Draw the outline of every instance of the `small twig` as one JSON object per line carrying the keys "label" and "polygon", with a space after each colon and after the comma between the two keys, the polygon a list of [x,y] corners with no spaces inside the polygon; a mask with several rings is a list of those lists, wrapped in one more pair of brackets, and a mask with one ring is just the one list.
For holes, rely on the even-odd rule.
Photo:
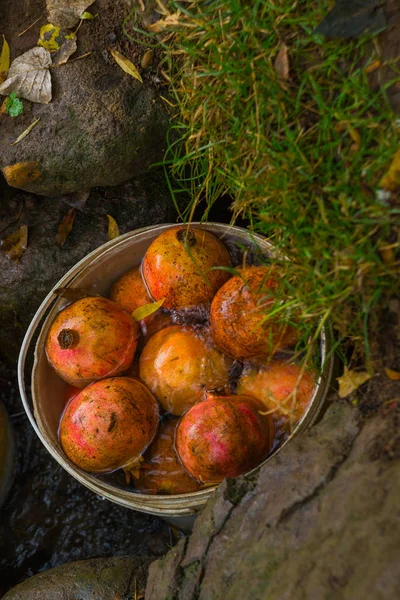
{"label": "small twig", "polygon": [[19,36],[17,37],[21,37],[23,35],[35,25],[44,15],[44,13],[30,25],[23,31],[17,35]]}
{"label": "small twig", "polygon": [[25,415],[26,417],[26,415],[25,411],[21,411],[21,412],[10,415],[10,419],[18,418],[19,417],[23,415]]}
{"label": "small twig", "polygon": [[83,58],[90,55],[93,52],[91,51],[85,54],[68,61],[69,62],[64,64],[69,64],[73,62]]}

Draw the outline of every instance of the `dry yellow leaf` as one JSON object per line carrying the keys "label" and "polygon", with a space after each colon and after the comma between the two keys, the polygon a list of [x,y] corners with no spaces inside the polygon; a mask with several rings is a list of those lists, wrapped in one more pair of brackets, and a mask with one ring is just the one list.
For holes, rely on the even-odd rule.
{"label": "dry yellow leaf", "polygon": [[18,262],[25,250],[27,246],[28,236],[28,230],[26,225],[22,225],[18,230],[7,237],[1,244],[1,249],[8,257],[16,262]]}
{"label": "dry yellow leaf", "polygon": [[394,381],[399,381],[400,379],[400,372],[387,368],[385,368],[385,373],[388,378]]}
{"label": "dry yellow leaf", "polygon": [[156,22],[146,26],[147,30],[154,33],[159,33],[170,27],[176,26],[180,25],[180,18],[181,14],[178,10],[178,13],[170,14],[163,19],[159,20]]}
{"label": "dry yellow leaf", "polygon": [[289,65],[288,48],[285,43],[282,43],[279,51],[276,57],[274,64],[275,71],[277,72],[278,76],[286,81],[289,79]]}
{"label": "dry yellow leaf", "polygon": [[358,151],[360,148],[362,143],[362,139],[360,134],[357,129],[350,127],[349,128],[349,134],[351,138],[353,141],[351,148],[353,151]]}
{"label": "dry yellow leaf", "polygon": [[132,62],[119,52],[115,50],[111,49],[109,50],[117,63],[125,72],[138,80],[143,84],[143,80],[139,72],[136,67]]}
{"label": "dry yellow leaf", "polygon": [[372,62],[364,69],[364,72],[367,74],[372,73],[378,69],[381,65],[381,61],[380,60],[376,60]]}
{"label": "dry yellow leaf", "polygon": [[338,394],[340,398],[344,398],[348,396],[353,392],[359,388],[362,384],[369,380],[372,376],[372,374],[365,371],[358,372],[349,370],[346,366],[344,369],[344,373],[341,377],[337,378],[339,385],[339,389]]}
{"label": "dry yellow leaf", "polygon": [[394,156],[388,171],[382,179],[380,183],[381,188],[392,191],[396,189],[400,184],[400,150],[398,150]]}
{"label": "dry yellow leaf", "polygon": [[133,311],[132,316],[136,321],[140,321],[145,318],[149,316],[155,312],[164,304],[165,298],[163,298],[156,302],[145,304],[137,308]]}
{"label": "dry yellow leaf", "polygon": [[6,80],[8,71],[10,66],[10,48],[3,34],[3,43],[2,50],[0,56],[0,84]]}
{"label": "dry yellow leaf", "polygon": [[120,234],[118,225],[116,221],[111,215],[107,214],[108,222],[108,236],[110,240],[117,238]]}
{"label": "dry yellow leaf", "polygon": [[32,130],[37,124],[40,120],[40,117],[34,121],[29,127],[25,129],[23,133],[22,132],[18,138],[10,145],[15,145],[25,138]]}
{"label": "dry yellow leaf", "polygon": [[77,212],[75,208],[71,208],[68,212],[64,217],[58,227],[57,233],[55,237],[55,242],[62,247],[63,247],[69,235],[72,230],[73,225]]}
{"label": "dry yellow leaf", "polygon": [[21,188],[40,178],[41,174],[39,163],[36,161],[26,161],[24,162],[20,162],[10,165],[5,166],[2,170],[5,178],[9,186],[19,188]]}
{"label": "dry yellow leaf", "polygon": [[144,54],[141,60],[141,67],[143,68],[147,68],[152,65],[154,56],[154,50],[150,49],[144,53]]}

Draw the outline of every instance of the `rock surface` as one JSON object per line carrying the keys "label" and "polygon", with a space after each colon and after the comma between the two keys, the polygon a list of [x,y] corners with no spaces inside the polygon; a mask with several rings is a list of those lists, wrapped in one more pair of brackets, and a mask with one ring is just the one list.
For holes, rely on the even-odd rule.
{"label": "rock surface", "polygon": [[52,569],[29,579],[11,590],[3,596],[3,600],[133,600],[143,588],[146,577],[146,568],[150,559],[130,557],[122,557],[118,558],[96,559],[72,563]]}
{"label": "rock surface", "polygon": [[155,173],[113,188],[93,190],[82,209],[77,211],[72,230],[62,248],[55,241],[58,225],[71,207],[71,202],[76,205],[73,198],[43,198],[19,192],[5,200],[0,206],[0,236],[3,240],[22,225],[28,226],[28,247],[17,264],[0,251],[0,269],[2,274],[0,282],[0,355],[15,362],[25,332],[33,315],[52,286],[77,262],[87,254],[108,240],[108,214],[114,217],[119,226],[121,234],[143,226],[176,221],[176,212],[161,173]]}
{"label": "rock surface", "polygon": [[[93,23],[92,28],[104,27],[100,35],[92,36],[89,21],[78,32],[78,50],[66,65],[51,69],[53,97],[49,104],[42,105],[24,101],[24,114],[14,119],[5,114],[0,117],[0,168],[11,186],[41,195],[50,196],[82,190],[102,185],[117,185],[146,172],[152,163],[162,159],[165,146],[165,137],[169,122],[166,106],[155,86],[147,81],[141,83],[124,72],[110,57],[108,50],[112,44],[107,35],[113,33],[113,26],[121,27],[124,16],[122,0],[111,3],[101,0],[96,3],[97,23]],[[30,6],[28,0],[19,0],[14,12],[14,3],[1,7],[4,14],[2,24],[14,58],[35,45],[38,38],[38,31],[34,42],[30,36],[18,38],[19,28],[18,15],[21,8]],[[15,146],[10,144],[38,117],[40,121],[25,139]],[[35,8],[35,14],[46,13],[45,0],[40,0]],[[89,52],[89,56],[77,61],[71,59]]]}
{"label": "rock surface", "polygon": [[[392,383],[387,386],[374,382],[369,390],[373,402],[378,393],[381,407],[378,411],[362,400],[360,411],[336,399],[320,423],[308,435],[298,438],[288,445],[254,476],[225,481],[197,519],[192,536],[182,541],[164,557],[151,565],[146,591],[146,600],[264,600],[309,600],[325,598],[341,600],[383,599],[400,597],[400,575],[397,568],[400,521],[398,502],[400,491],[400,441],[398,430],[400,411],[397,401],[387,403],[388,398],[398,395],[400,385]],[[363,415],[372,410],[375,414],[364,421]]]}

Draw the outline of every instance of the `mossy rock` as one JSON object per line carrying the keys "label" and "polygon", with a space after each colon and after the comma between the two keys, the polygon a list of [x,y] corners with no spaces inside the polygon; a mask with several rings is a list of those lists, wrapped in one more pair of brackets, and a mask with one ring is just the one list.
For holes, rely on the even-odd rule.
{"label": "mossy rock", "polygon": [[3,600],[134,600],[135,596],[144,589],[148,564],[150,559],[134,557],[115,557],[117,558],[94,559],[70,563],[39,574],[14,587],[3,596]]}

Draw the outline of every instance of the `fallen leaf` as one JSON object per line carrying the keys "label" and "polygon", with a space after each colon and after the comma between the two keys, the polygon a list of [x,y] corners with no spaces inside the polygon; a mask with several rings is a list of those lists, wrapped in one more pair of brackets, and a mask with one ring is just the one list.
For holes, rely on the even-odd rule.
{"label": "fallen leaf", "polygon": [[369,74],[374,72],[382,66],[382,64],[380,60],[376,60],[372,62],[364,69],[364,73]]}
{"label": "fallen leaf", "polygon": [[400,379],[400,372],[387,368],[385,368],[385,373],[387,377],[391,380],[395,381],[399,381]]}
{"label": "fallen leaf", "polygon": [[17,58],[12,62],[8,74],[8,78],[0,86],[0,94],[5,95],[15,92],[21,97],[33,102],[42,103],[49,103],[52,97],[52,90],[50,73],[49,68],[52,63],[50,53],[45,48],[39,47],[35,47]]}
{"label": "fallen leaf", "polygon": [[23,113],[23,104],[19,98],[17,96],[16,92],[14,92],[10,94],[10,95],[6,100],[6,112],[12,117],[16,117]]}
{"label": "fallen leaf", "polygon": [[85,12],[81,14],[79,18],[82,20],[90,20],[95,19],[98,15],[98,13],[97,12],[94,16],[92,13],[85,11]]}
{"label": "fallen leaf", "polygon": [[282,43],[274,63],[274,67],[279,77],[285,80],[289,80],[289,66],[288,49],[285,43]]}
{"label": "fallen leaf", "polygon": [[1,249],[8,257],[16,262],[18,262],[27,247],[28,237],[28,230],[26,225],[22,225],[18,230],[10,235],[2,241],[1,245]]}
{"label": "fallen leaf", "polygon": [[149,32],[158,33],[162,32],[167,28],[180,25],[180,20],[181,14],[179,11],[176,13],[170,14],[163,19],[157,21],[157,22],[147,25],[146,28]]}
{"label": "fallen leaf", "polygon": [[367,31],[373,33],[384,29],[386,25],[386,20],[384,11],[382,7],[382,0],[337,0],[334,7],[317,27],[314,32],[325,36],[331,39],[348,39],[357,37]]}
{"label": "fallen leaf", "polygon": [[66,299],[70,301],[74,302],[81,299],[89,297],[100,297],[100,294],[94,293],[90,290],[83,288],[79,288],[61,287],[54,290],[54,294],[58,296]]}
{"label": "fallen leaf", "polygon": [[40,164],[36,161],[23,161],[25,162],[20,162],[10,165],[5,166],[2,170],[4,176],[9,186],[19,188],[21,188],[33,182],[41,177]]}
{"label": "fallen leaf", "polygon": [[107,214],[108,220],[108,236],[110,240],[117,238],[120,234],[118,225],[116,221],[111,215]]}
{"label": "fallen leaf", "polygon": [[351,145],[351,149],[353,152],[357,152],[361,147],[362,141],[361,136],[358,131],[354,128],[349,127],[349,133],[352,140],[353,140],[353,144]]}
{"label": "fallen leaf", "polygon": [[141,60],[141,67],[143,68],[147,68],[152,65],[154,56],[154,50],[150,49],[144,53],[144,54]]}
{"label": "fallen leaf", "polygon": [[91,4],[93,4],[94,0],[46,0],[47,9],[48,11],[49,21],[59,27],[68,29],[74,27],[79,21],[81,16]]}
{"label": "fallen leaf", "polygon": [[111,49],[109,50],[117,63],[125,72],[138,80],[143,83],[143,80],[135,65],[128,59],[118,51]]}
{"label": "fallen leaf", "polygon": [[385,264],[391,263],[394,260],[395,256],[393,248],[393,246],[382,246],[378,248],[379,253],[382,259]]}
{"label": "fallen leaf", "polygon": [[26,129],[25,130],[11,145],[15,145],[25,138],[32,130],[37,124],[40,120],[40,117],[37,119]]}
{"label": "fallen leaf", "polygon": [[59,51],[54,54],[53,59],[53,67],[57,67],[61,65],[66,63],[71,55],[76,51],[77,47],[76,35],[74,37],[65,41],[60,48]]}
{"label": "fallen leaf", "polygon": [[74,33],[69,32],[65,30],[62,30],[58,27],[50,23],[48,23],[40,28],[40,36],[37,45],[45,48],[51,53],[57,52],[64,44],[68,40],[75,39],[76,37]]}
{"label": "fallen leaf", "polygon": [[8,71],[10,66],[10,48],[3,34],[3,43],[2,50],[0,56],[0,84],[6,80]]}
{"label": "fallen leaf", "polygon": [[165,298],[159,300],[159,301],[142,305],[137,308],[133,311],[132,316],[136,321],[140,321],[145,318],[149,316],[155,312],[164,304]]}
{"label": "fallen leaf", "polygon": [[400,184],[400,150],[398,150],[394,156],[388,171],[382,179],[380,185],[383,189],[392,191],[396,189]]}
{"label": "fallen leaf", "polygon": [[55,243],[63,247],[69,235],[72,230],[73,225],[76,215],[77,211],[74,207],[68,211],[68,212],[64,217],[58,227],[57,233],[55,237]]}
{"label": "fallen leaf", "polygon": [[363,371],[358,372],[349,370],[346,366],[344,369],[344,373],[341,377],[337,378],[339,385],[339,389],[338,394],[340,398],[344,398],[348,396],[353,392],[359,388],[362,384],[369,380],[372,376],[369,372]]}
{"label": "fallen leaf", "polygon": [[6,109],[8,100],[8,98],[5,98],[2,103],[0,107],[0,115],[6,113]]}

